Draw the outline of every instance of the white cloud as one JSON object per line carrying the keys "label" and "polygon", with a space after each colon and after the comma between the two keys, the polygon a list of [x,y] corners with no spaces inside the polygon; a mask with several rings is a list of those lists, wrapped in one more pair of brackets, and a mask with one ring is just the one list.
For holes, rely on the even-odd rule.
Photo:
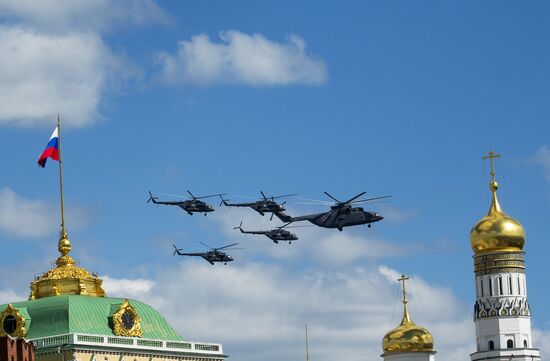
{"label": "white cloud", "polygon": [[31,126],[47,122],[51,125],[55,123],[57,113],[61,113],[66,125],[83,126],[98,118],[97,110],[111,72],[118,67],[119,61],[98,36],[90,33],[74,33],[62,35],[51,35],[37,32],[28,28],[16,26],[0,28],[0,100],[0,123]]}
{"label": "white cloud", "polygon": [[542,145],[533,157],[532,160],[535,164],[537,164],[542,167],[545,176],[548,181],[550,181],[550,150],[547,145]]}
{"label": "white cloud", "polygon": [[139,299],[143,294],[148,292],[154,287],[154,282],[150,280],[144,279],[118,279],[112,278],[108,276],[102,276],[103,282],[103,286],[106,292],[110,297],[131,298]]}
{"label": "white cloud", "polygon": [[101,101],[107,92],[123,81],[139,75],[138,69],[123,56],[114,53],[101,37],[101,32],[115,25],[134,23],[139,24],[168,22],[168,15],[152,0],[123,0],[114,2],[106,0],[83,0],[79,1],[57,0],[39,2],[27,0],[0,0],[0,55],[0,125],[34,126],[44,124],[54,124],[56,115],[60,112],[66,126],[85,126],[101,118],[99,112]]}
{"label": "white cloud", "polygon": [[533,345],[541,350],[540,351],[540,352],[544,360],[545,359],[546,359],[550,353],[550,330],[542,330],[534,329],[533,332]]}
{"label": "white cloud", "polygon": [[[27,297],[21,295],[16,293],[14,290],[8,289],[0,289],[0,304],[3,304],[16,302],[27,299]],[[4,311],[5,310],[0,310],[0,312]]]}
{"label": "white cloud", "polygon": [[42,30],[49,31],[101,31],[106,30],[115,25],[134,23],[140,25],[146,24],[165,23],[170,20],[168,15],[154,0],[119,0],[115,1],[105,0],[55,0],[43,1],[21,0],[0,0],[0,16],[8,19],[12,18]]}
{"label": "white cloud", "polygon": [[325,83],[328,77],[325,65],[322,61],[307,53],[305,41],[297,35],[291,35],[286,43],[280,43],[270,40],[259,34],[250,35],[237,31],[229,31],[220,33],[221,42],[213,42],[204,34],[194,36],[189,40],[179,41],[176,55],[165,53],[159,54],[158,60],[161,67],[160,78],[164,83],[174,85],[185,85],[189,84],[204,85],[219,83],[242,84],[258,86],[270,86],[298,84],[317,85]]}
{"label": "white cloud", "polygon": [[[399,285],[396,281],[398,272],[387,267],[373,268],[356,268],[344,271],[314,269],[299,272],[283,267],[252,263],[244,265],[213,266],[197,260],[187,260],[178,266],[160,270],[150,291],[140,297],[157,308],[185,338],[197,341],[223,342],[226,354],[243,361],[285,359],[298,359],[304,356],[304,323],[309,325],[312,359],[326,361],[334,359],[334,355],[346,360],[353,361],[377,359],[381,352],[381,341],[385,333],[399,324],[402,314]],[[416,323],[429,329],[434,336],[439,358],[451,361],[463,360],[474,349],[474,327],[468,307],[460,303],[449,289],[430,284],[417,277],[410,277],[410,313]]]}
{"label": "white cloud", "polygon": [[[9,188],[0,188],[0,230],[20,238],[32,238],[41,237],[58,231],[60,222],[58,208],[44,201],[27,199],[17,195],[14,191]],[[88,222],[88,213],[85,209],[72,207],[66,215],[67,223],[74,229],[83,228]]]}

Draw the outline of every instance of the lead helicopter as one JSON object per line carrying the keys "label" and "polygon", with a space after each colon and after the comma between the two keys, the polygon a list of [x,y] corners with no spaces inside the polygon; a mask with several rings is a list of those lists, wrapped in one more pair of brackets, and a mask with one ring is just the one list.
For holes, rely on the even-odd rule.
{"label": "lead helicopter", "polygon": [[219,251],[225,249],[225,250],[232,249],[240,249],[238,248],[231,248],[239,243],[235,243],[224,246],[223,247],[213,248],[201,242],[198,242],[210,249],[209,251],[203,252],[193,252],[191,253],[183,252],[183,249],[177,248],[173,243],[174,250],[173,255],[188,256],[192,256],[201,257],[212,265],[215,263],[224,263],[225,266],[229,262],[234,261],[234,258],[224,252]]}
{"label": "lead helicopter", "polygon": [[361,207],[354,207],[354,205],[371,202],[391,197],[391,195],[362,199],[357,199],[367,193],[365,191],[344,202],[338,200],[327,192],[323,192],[329,197],[337,203],[333,204],[329,202],[313,200],[317,205],[321,204],[332,204],[329,211],[325,212],[293,217],[282,212],[274,212],[275,216],[285,223],[290,223],[300,221],[307,221],[320,227],[329,228],[335,228],[341,231],[346,227],[367,224],[370,229],[372,223],[377,222],[385,218],[378,213],[366,211]]}
{"label": "lead helicopter", "polygon": [[223,196],[223,194],[217,194],[205,196],[195,197],[188,189],[187,193],[188,192],[191,198],[178,201],[158,201],[158,197],[154,197],[150,190],[149,193],[150,196],[147,203],[152,202],[158,205],[170,205],[177,206],[186,211],[189,215],[193,215],[195,213],[202,213],[206,216],[208,212],[212,212],[215,210],[214,207],[208,204],[201,200],[201,199],[219,196]]}
{"label": "lead helicopter", "polygon": [[287,227],[291,223],[288,223],[282,226],[278,227],[274,229],[263,231],[245,231],[242,227],[243,222],[241,222],[239,226],[233,229],[238,229],[244,234],[259,234],[264,235],[269,238],[275,243],[278,244],[281,240],[289,243],[290,245],[292,241],[299,239],[296,235],[283,228]]}
{"label": "lead helicopter", "polygon": [[254,202],[234,203],[228,203],[229,200],[223,198],[223,195],[220,195],[221,201],[225,206],[234,207],[250,207],[263,216],[267,213],[272,213],[271,218],[272,220],[274,212],[281,212],[285,211],[284,205],[286,201],[280,204],[275,201],[275,199],[280,198],[288,197],[298,195],[296,194],[292,194],[277,196],[266,197],[262,190],[260,192],[263,198],[258,200]]}

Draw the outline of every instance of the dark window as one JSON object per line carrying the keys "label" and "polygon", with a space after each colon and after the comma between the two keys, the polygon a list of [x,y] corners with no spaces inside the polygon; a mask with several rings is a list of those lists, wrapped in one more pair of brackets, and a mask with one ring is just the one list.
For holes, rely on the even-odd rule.
{"label": "dark window", "polygon": [[509,294],[511,295],[513,294],[512,289],[512,278],[510,277],[508,277],[509,285]]}
{"label": "dark window", "polygon": [[518,276],[518,294],[522,295],[521,294],[521,286],[520,279]]}
{"label": "dark window", "polygon": [[481,297],[482,296],[483,298],[484,294],[483,281],[483,279],[480,279]]}
{"label": "dark window", "polygon": [[502,278],[499,278],[498,281],[499,288],[499,292],[497,292],[501,295],[503,295],[504,294],[502,284]]}
{"label": "dark window", "polygon": [[17,320],[13,315],[9,315],[4,318],[4,319],[2,323],[3,329],[6,334],[10,335],[14,333],[17,327]]}
{"label": "dark window", "polygon": [[507,343],[507,348],[512,348],[514,347],[513,340],[508,340]]}
{"label": "dark window", "polygon": [[490,277],[489,282],[489,288],[490,296],[493,296],[493,287],[492,280]]}
{"label": "dark window", "polygon": [[488,342],[489,351],[490,350],[494,350],[494,340],[493,342],[492,340]]}
{"label": "dark window", "polygon": [[528,347],[527,340],[524,340],[523,344],[525,349],[526,348]]}

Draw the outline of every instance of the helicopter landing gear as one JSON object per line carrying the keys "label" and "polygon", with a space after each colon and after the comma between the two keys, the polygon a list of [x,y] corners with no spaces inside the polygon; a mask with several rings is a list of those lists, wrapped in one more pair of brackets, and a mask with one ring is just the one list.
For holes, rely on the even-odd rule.
{"label": "helicopter landing gear", "polygon": [[340,226],[336,228],[341,232],[342,230],[343,232],[343,227]]}
{"label": "helicopter landing gear", "polygon": [[371,228],[371,224],[369,222],[368,227],[369,228]]}
{"label": "helicopter landing gear", "polygon": [[208,215],[206,214],[208,213],[204,213],[204,216]]}
{"label": "helicopter landing gear", "polygon": [[227,262],[225,262],[224,265],[227,265]]}

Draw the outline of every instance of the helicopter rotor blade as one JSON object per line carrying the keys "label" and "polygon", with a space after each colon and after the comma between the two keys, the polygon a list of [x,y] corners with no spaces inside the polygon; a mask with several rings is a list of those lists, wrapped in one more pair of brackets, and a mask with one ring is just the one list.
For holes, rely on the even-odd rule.
{"label": "helicopter rotor blade", "polygon": [[288,226],[288,227],[286,226],[292,223],[288,223],[285,225],[280,227],[276,227],[280,229],[283,228],[301,228],[308,227],[312,227],[315,225],[302,225]]}
{"label": "helicopter rotor blade", "polygon": [[220,196],[227,195],[226,193],[222,194],[216,194],[208,195],[204,196],[194,197],[194,199],[199,199],[208,198]]}
{"label": "helicopter rotor blade", "polygon": [[233,246],[238,245],[238,243],[234,243],[234,244],[227,245],[219,248],[213,248],[216,250],[226,249]]}
{"label": "helicopter rotor blade", "polygon": [[340,204],[341,202],[342,204],[342,202],[338,200],[327,192],[325,191],[324,193],[329,197],[335,201]]}
{"label": "helicopter rotor blade", "polygon": [[361,193],[344,202],[341,203],[345,204],[349,204],[356,199],[364,195],[365,194],[367,193],[365,192],[361,192]]}
{"label": "helicopter rotor blade", "polygon": [[272,221],[274,216],[274,214],[275,213],[271,212],[270,221]]}
{"label": "helicopter rotor blade", "polygon": [[286,194],[288,195],[283,195],[272,197],[270,198],[274,199],[287,197],[296,196],[299,194]]}
{"label": "helicopter rotor blade", "polygon": [[232,228],[234,229],[241,229],[242,231],[242,226],[243,222],[241,221],[239,226],[237,227]]}
{"label": "helicopter rotor blade", "polygon": [[353,204],[366,203],[382,199],[384,199],[392,197],[392,195],[386,195],[388,196],[383,196],[370,198],[366,199],[358,200],[347,203],[349,204]]}
{"label": "helicopter rotor blade", "polygon": [[261,195],[263,196],[264,200],[267,200],[268,199],[265,195],[263,191],[260,191]]}
{"label": "helicopter rotor blade", "polygon": [[213,248],[206,244],[202,242],[198,242],[201,244],[206,247],[210,249],[214,249]]}
{"label": "helicopter rotor blade", "polygon": [[189,197],[184,195],[171,194],[165,193],[160,193],[160,195],[172,197],[187,199],[189,199]]}

